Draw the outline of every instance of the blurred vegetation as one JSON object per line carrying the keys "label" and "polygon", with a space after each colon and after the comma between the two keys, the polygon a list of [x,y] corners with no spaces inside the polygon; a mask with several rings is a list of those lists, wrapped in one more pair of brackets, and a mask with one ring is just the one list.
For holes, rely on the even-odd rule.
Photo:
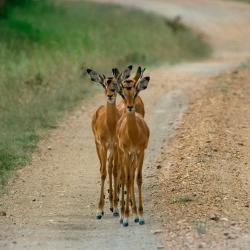
{"label": "blurred vegetation", "polygon": [[236,1],[241,2],[250,3],[250,0],[229,0],[227,1],[231,1],[238,2]]}
{"label": "blurred vegetation", "polygon": [[248,3],[250,3],[250,0],[234,0],[236,1],[240,1]]}
{"label": "blurred vegetation", "polygon": [[24,6],[31,3],[34,0],[0,0],[0,17],[4,16],[6,17],[8,13],[9,9],[10,9],[14,6]]}
{"label": "blurred vegetation", "polygon": [[182,60],[188,60],[208,56],[209,48],[200,36],[181,25],[179,30],[177,25],[173,31],[171,24],[167,24],[165,19],[139,11],[115,6],[109,6],[76,1],[53,4],[46,1],[15,1],[8,2],[5,14],[0,20],[0,157],[0,186],[4,184],[12,170],[17,166],[26,164],[30,161],[31,153],[34,149],[38,140],[38,136],[47,128],[53,127],[58,118],[62,115],[64,111],[72,109],[78,102],[87,96],[92,96],[95,90],[90,83],[82,74],[80,68],[92,67],[106,73],[114,66],[124,67],[130,63],[143,65],[162,62],[176,62]]}

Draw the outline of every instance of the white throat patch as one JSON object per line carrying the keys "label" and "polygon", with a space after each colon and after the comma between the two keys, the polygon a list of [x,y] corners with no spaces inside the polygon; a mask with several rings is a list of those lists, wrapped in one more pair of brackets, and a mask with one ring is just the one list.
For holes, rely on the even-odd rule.
{"label": "white throat patch", "polygon": [[112,104],[115,103],[115,98],[113,96],[112,99],[109,99],[107,96],[107,102]]}

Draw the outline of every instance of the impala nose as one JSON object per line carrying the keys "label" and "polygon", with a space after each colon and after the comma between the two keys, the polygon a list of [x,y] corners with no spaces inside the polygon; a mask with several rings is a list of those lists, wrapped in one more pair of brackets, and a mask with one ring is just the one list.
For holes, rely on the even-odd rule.
{"label": "impala nose", "polygon": [[133,106],[127,106],[127,108],[128,112],[132,112],[133,108]]}

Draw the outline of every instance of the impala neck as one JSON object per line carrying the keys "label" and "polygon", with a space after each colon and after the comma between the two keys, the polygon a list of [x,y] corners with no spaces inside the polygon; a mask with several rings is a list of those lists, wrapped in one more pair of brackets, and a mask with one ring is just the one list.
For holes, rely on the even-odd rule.
{"label": "impala neck", "polygon": [[106,121],[108,126],[111,127],[115,127],[116,125],[116,118],[117,120],[116,113],[116,103],[114,100],[114,103],[111,103],[107,102],[106,107]]}
{"label": "impala neck", "polygon": [[130,113],[127,112],[127,123],[128,133],[130,138],[136,138],[138,135],[138,128],[136,118],[135,111]]}

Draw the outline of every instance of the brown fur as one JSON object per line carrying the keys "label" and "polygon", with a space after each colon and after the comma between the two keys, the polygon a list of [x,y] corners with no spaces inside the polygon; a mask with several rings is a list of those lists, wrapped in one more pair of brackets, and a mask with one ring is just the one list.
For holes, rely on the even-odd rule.
{"label": "brown fur", "polygon": [[[140,96],[137,96],[135,100],[135,111],[140,114],[141,114],[144,118],[145,114],[144,104]],[[124,101],[122,100],[117,106],[117,108],[118,110],[121,115],[126,112],[126,105]]]}
{"label": "brown fur", "polygon": [[[137,113],[135,107],[136,83],[139,78],[136,75],[135,78],[131,77],[122,83],[123,89],[123,94],[125,98],[126,111],[121,117],[117,124],[117,132],[119,151],[119,164],[121,167],[121,188],[122,186],[121,194],[122,194],[120,203],[121,209],[121,215],[122,219],[128,219],[129,215],[129,206],[130,194],[132,197],[132,210],[134,215],[137,216],[137,210],[135,198],[134,185],[135,174],[137,170],[137,182],[139,193],[139,215],[144,224],[143,216],[142,193],[141,186],[142,188],[142,171],[144,156],[144,151],[147,147],[150,133],[148,127],[141,114]],[[126,196],[126,206],[124,209],[124,184],[126,184],[127,193]],[[133,107],[133,110],[129,112],[127,109],[129,107]]]}

